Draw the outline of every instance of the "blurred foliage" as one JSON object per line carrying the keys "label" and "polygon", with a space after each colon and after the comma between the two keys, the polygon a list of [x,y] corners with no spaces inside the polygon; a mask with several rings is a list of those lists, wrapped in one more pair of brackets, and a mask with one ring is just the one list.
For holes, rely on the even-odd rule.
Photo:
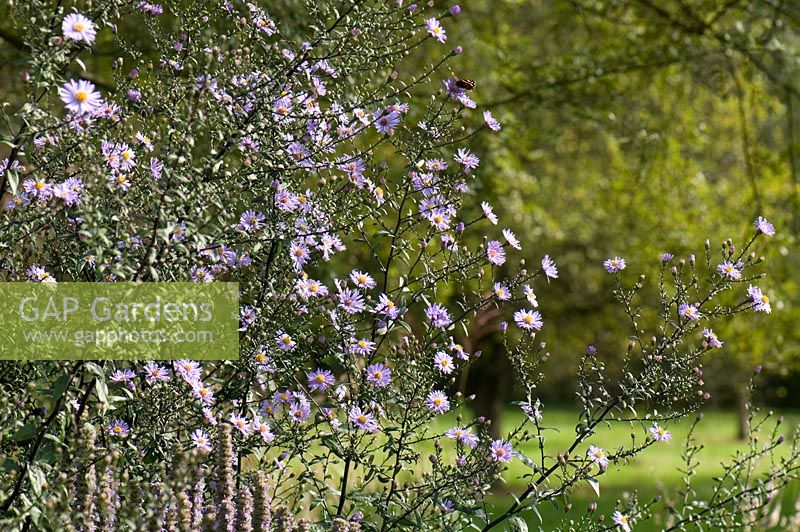
{"label": "blurred foliage", "polygon": [[[619,254],[628,260],[627,277],[646,273],[654,294],[660,253],[668,251],[685,258],[692,252],[703,255],[702,242],[708,237],[715,252],[727,237],[741,246],[746,222],[762,214],[775,223],[778,233],[768,249],[768,278],[762,282],[773,300],[774,314],[718,330],[726,346],[706,362],[705,380],[714,395],[729,401],[755,364],[764,364],[775,380],[793,377],[800,368],[797,323],[800,318],[796,244],[800,217],[797,150],[800,78],[797,63],[800,6],[797,2],[709,0],[471,0],[450,40],[465,47],[457,75],[477,79],[476,99],[505,125],[500,135],[476,139],[474,148],[482,157],[482,187],[476,196],[491,198],[503,222],[519,233],[531,262],[548,253],[558,260],[561,276],[539,298],[545,319],[544,339],[554,339],[544,398],[567,399],[572,394],[575,360],[590,342],[608,356],[624,353],[627,323],[611,297],[612,279],[600,266],[605,258]],[[782,394],[788,390],[779,384],[773,388]]]}

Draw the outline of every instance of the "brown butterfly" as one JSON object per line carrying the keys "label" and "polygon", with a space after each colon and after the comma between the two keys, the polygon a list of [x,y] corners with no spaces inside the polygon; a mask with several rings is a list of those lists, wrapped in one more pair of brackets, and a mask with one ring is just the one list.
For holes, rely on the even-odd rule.
{"label": "brown butterfly", "polygon": [[458,87],[464,90],[469,91],[474,89],[476,85],[475,81],[471,79],[458,79],[455,84]]}

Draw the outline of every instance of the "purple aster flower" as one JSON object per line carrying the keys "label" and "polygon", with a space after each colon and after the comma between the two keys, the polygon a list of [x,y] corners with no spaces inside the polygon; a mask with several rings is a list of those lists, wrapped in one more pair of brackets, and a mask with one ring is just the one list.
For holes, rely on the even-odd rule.
{"label": "purple aster flower", "polygon": [[604,450],[600,448],[593,445],[590,445],[587,451],[587,457],[594,463],[598,464],[601,469],[604,470],[608,467],[609,460]]}
{"label": "purple aster flower", "polygon": [[511,444],[500,439],[497,439],[492,442],[490,446],[490,454],[493,461],[500,462],[510,462],[512,458],[513,453]]}
{"label": "purple aster flower", "polygon": [[541,315],[538,311],[533,311],[524,309],[520,309],[514,313],[514,319],[516,324],[521,328],[530,331],[539,331],[543,326],[543,321]]}
{"label": "purple aster flower", "polygon": [[425,164],[427,169],[434,172],[440,172],[445,170],[449,167],[445,160],[439,159],[431,159],[427,160]]}
{"label": "purple aster flower", "polygon": [[723,342],[719,340],[717,336],[712,329],[707,328],[702,331],[705,340],[708,346],[715,348],[722,348]]}
{"label": "purple aster flower", "polygon": [[356,314],[362,312],[365,308],[365,302],[363,296],[357,291],[353,289],[345,289],[340,291],[338,295],[339,307],[349,314]]}
{"label": "purple aster flower", "polygon": [[386,387],[391,381],[391,369],[382,363],[376,363],[365,368],[366,381],[378,388]]}
{"label": "purple aster flower", "polygon": [[502,233],[504,237],[510,246],[520,251],[522,248],[520,243],[513,232],[509,229],[502,229]]}
{"label": "purple aster flower", "polygon": [[229,418],[229,421],[233,427],[237,429],[242,435],[247,436],[251,434],[251,426],[249,422],[242,416],[232,413]]}
{"label": "purple aster flower", "polygon": [[545,255],[542,260],[541,263],[543,271],[548,278],[548,279],[553,278],[553,279],[558,278],[558,271],[555,262],[548,256],[550,255]]}
{"label": "purple aster flower", "polygon": [[618,511],[615,511],[612,515],[612,521],[624,531],[622,532],[631,532],[631,528],[629,522],[629,518]]}
{"label": "purple aster flower", "polygon": [[476,435],[472,434],[470,429],[456,426],[448,430],[445,434],[446,437],[456,440],[459,443],[466,445],[471,448],[475,448],[478,443],[478,438]]}
{"label": "purple aster flower", "polygon": [[241,215],[239,223],[237,226],[238,229],[246,233],[253,233],[263,228],[263,222],[265,218],[263,213],[252,210],[247,210]]}
{"label": "purple aster flower", "polygon": [[323,297],[329,294],[328,288],[318,280],[306,278],[297,280],[297,292],[305,299],[313,297]]}
{"label": "purple aster flower", "polygon": [[290,250],[289,251],[294,268],[298,271],[302,270],[303,266],[307,263],[310,257],[309,249],[305,244],[295,241],[293,241],[290,246]]}
{"label": "purple aster flower", "polygon": [[138,9],[142,12],[149,15],[154,16],[159,15],[163,13],[163,7],[159,4],[155,4],[144,1],[141,1],[138,5]]}
{"label": "purple aster flower", "polygon": [[425,309],[425,314],[432,326],[443,330],[453,322],[446,308],[437,303],[433,303]]}
{"label": "purple aster flower", "polygon": [[485,216],[492,224],[497,225],[498,221],[497,217],[494,213],[492,207],[489,203],[485,201],[481,203],[481,207]]}
{"label": "purple aster flower", "polygon": [[283,351],[291,351],[296,345],[296,343],[290,335],[282,331],[278,331],[275,340],[278,345],[279,349]]}
{"label": "purple aster flower", "polygon": [[723,277],[727,277],[733,280],[740,280],[742,276],[741,270],[737,267],[738,265],[733,263],[729,261],[725,261],[717,266],[717,270]]}
{"label": "purple aster flower", "polygon": [[213,390],[198,380],[197,380],[192,383],[192,390],[194,395],[198,398],[206,405],[210,405],[214,403],[214,399]]}
{"label": "purple aster flower", "polygon": [[538,308],[538,301],[536,296],[533,290],[530,286],[526,284],[523,288],[524,293],[527,300],[534,308]]}
{"label": "purple aster flower", "polygon": [[440,371],[445,374],[451,374],[454,368],[453,361],[452,357],[444,351],[438,351],[434,356],[434,366]]}
{"label": "purple aster flower", "polygon": [[110,380],[114,382],[123,383],[129,382],[136,377],[136,373],[128,368],[124,370],[118,370],[114,372],[110,375]]}
{"label": "purple aster flower", "polygon": [[[532,406],[530,403],[525,403],[520,407],[523,412],[530,418],[534,420],[538,421],[542,419],[542,413],[538,406]],[[538,400],[536,404],[538,405]]]}
{"label": "purple aster flower", "polygon": [[81,203],[81,197],[84,187],[83,181],[77,177],[71,177],[61,183],[54,185],[52,188],[52,196],[62,200],[67,205],[72,206]]}
{"label": "purple aster flower", "polygon": [[191,436],[192,443],[194,444],[195,448],[202,452],[210,452],[212,449],[212,447],[209,435],[204,430],[200,429],[196,429]]}
{"label": "purple aster flower", "polygon": [[392,300],[385,294],[381,294],[379,298],[379,302],[375,309],[375,313],[382,313],[388,318],[393,320],[398,318],[400,310]]}
{"label": "purple aster flower", "polygon": [[625,259],[618,257],[614,257],[604,261],[603,265],[606,271],[610,273],[615,273],[625,269],[626,267],[626,263]]}
{"label": "purple aster flower", "polygon": [[697,305],[690,305],[686,303],[682,303],[679,307],[679,315],[690,320],[695,321],[700,319],[701,315],[698,309]]}
{"label": "purple aster flower", "polygon": [[146,381],[151,384],[155,384],[157,382],[162,382],[170,380],[169,372],[167,368],[159,365],[152,361],[150,361],[144,366],[143,371]]}
{"label": "purple aster flower", "polygon": [[433,412],[440,414],[447,412],[450,408],[450,403],[446,395],[441,390],[436,390],[427,395],[426,402],[426,407]]}
{"label": "purple aster flower", "polygon": [[489,262],[498,266],[504,264],[506,260],[505,251],[501,243],[497,240],[493,240],[488,243],[487,248],[487,258]]}
{"label": "purple aster flower", "polygon": [[257,318],[257,313],[254,307],[245,306],[241,308],[240,313],[240,320],[242,324],[243,329],[247,328],[254,324]]}
{"label": "purple aster flower", "polygon": [[670,253],[666,252],[661,254],[661,262],[665,264],[671,261],[674,257],[674,255]]}
{"label": "purple aster flower", "polygon": [[360,288],[369,289],[375,288],[377,284],[373,278],[369,274],[362,272],[358,270],[353,270],[350,275],[350,279],[354,284]]}
{"label": "purple aster flower", "polygon": [[455,506],[453,501],[449,499],[444,499],[440,504],[440,508],[443,513],[448,513],[453,511]]}
{"label": "purple aster flower", "polygon": [[163,163],[159,159],[155,157],[151,157],[150,162],[150,169],[152,177],[156,180],[158,180],[161,178],[163,167]]}
{"label": "purple aster flower", "polygon": [[332,372],[328,370],[318,368],[311,372],[307,372],[308,388],[314,391],[323,391],[335,383],[335,378]]}
{"label": "purple aster flower", "polygon": [[761,291],[758,287],[750,285],[748,288],[747,293],[752,302],[754,311],[759,312],[771,313],[771,307],[769,297]]}
{"label": "purple aster flower", "polygon": [[207,282],[205,283],[213,282],[214,278],[211,272],[205,267],[201,267],[195,266],[190,270],[191,276],[191,280],[194,282]]}
{"label": "purple aster flower", "polygon": [[87,44],[91,44],[96,39],[96,28],[92,21],[80,13],[70,13],[62,20],[62,31],[64,36],[69,39],[77,41],[83,41]]}
{"label": "purple aster flower", "polygon": [[70,80],[59,89],[59,97],[65,104],[68,110],[78,115],[88,114],[95,110],[102,102],[102,98],[99,92],[95,91],[95,85],[85,80]]}
{"label": "purple aster flower", "polygon": [[374,126],[379,133],[386,134],[390,136],[394,135],[395,130],[400,123],[400,114],[396,112],[392,112],[384,114],[377,110],[374,115]]}
{"label": "purple aster flower", "polygon": [[661,427],[655,424],[648,429],[651,435],[656,442],[669,442],[672,438],[672,437],[669,431]]}
{"label": "purple aster flower", "polygon": [[253,429],[253,433],[260,436],[264,442],[269,442],[273,441],[275,437],[269,425],[263,422],[257,418],[255,418],[252,425]]}
{"label": "purple aster flower", "polygon": [[502,301],[506,301],[511,298],[511,294],[508,287],[499,282],[495,282],[493,286],[493,291],[498,300]]}
{"label": "purple aster flower", "polygon": [[462,165],[464,173],[468,174],[474,169],[478,167],[480,161],[478,157],[471,153],[465,148],[459,148],[455,157],[455,161]]}
{"label": "purple aster flower", "polygon": [[446,42],[447,38],[445,31],[440,24],[435,18],[430,18],[425,20],[425,26],[429,34],[440,43]]}
{"label": "purple aster flower", "polygon": [[351,343],[349,351],[353,354],[364,356],[371,354],[375,349],[375,343],[365,338],[358,340],[357,341],[354,337],[351,341]]}
{"label": "purple aster flower", "polygon": [[202,369],[197,361],[189,360],[179,360],[172,363],[174,364],[175,372],[183,378],[187,382],[191,383],[199,380],[202,374]]}
{"label": "purple aster flower", "polygon": [[364,411],[358,406],[353,406],[347,416],[353,425],[362,430],[369,432],[377,432],[379,428],[373,417],[372,413]]}
{"label": "purple aster flower", "polygon": [[118,419],[113,422],[108,424],[107,429],[109,435],[116,437],[124,437],[130,434],[130,427],[124,420]]}
{"label": "purple aster flower", "polygon": [[763,217],[759,216],[754,223],[757,233],[764,234],[768,236],[774,236],[775,232],[774,226]]}
{"label": "purple aster flower", "polygon": [[298,400],[300,401],[295,401],[290,404],[288,412],[290,418],[297,422],[304,422],[309,418],[311,411],[310,403],[305,400]]}
{"label": "purple aster flower", "polygon": [[45,181],[43,178],[38,178],[34,179],[28,179],[24,181],[23,186],[25,193],[32,199],[36,199],[41,201],[45,201],[51,197],[53,193],[53,186]]}
{"label": "purple aster flower", "polygon": [[484,111],[483,116],[485,122],[489,128],[493,131],[500,131],[501,127],[500,123],[493,117],[490,111]]}
{"label": "purple aster flower", "polygon": [[43,266],[36,264],[32,264],[26,272],[28,282],[56,282],[56,279],[48,272],[47,272]]}

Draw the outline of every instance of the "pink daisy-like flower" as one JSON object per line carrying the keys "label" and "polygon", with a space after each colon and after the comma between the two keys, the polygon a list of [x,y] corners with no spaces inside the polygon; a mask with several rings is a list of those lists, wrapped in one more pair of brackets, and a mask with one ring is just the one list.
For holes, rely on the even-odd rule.
{"label": "pink daisy-like flower", "polygon": [[775,232],[774,226],[767,219],[763,217],[759,216],[754,223],[757,232],[769,236],[774,236]]}
{"label": "pink daisy-like flower", "polygon": [[626,267],[626,262],[624,258],[619,257],[616,257],[605,260],[603,264],[605,270],[610,273],[615,273],[624,270]]}
{"label": "pink daisy-like flower", "polygon": [[248,436],[251,432],[251,426],[249,422],[242,416],[237,415],[232,413],[230,416],[229,421],[242,435]]}
{"label": "pink daisy-like flower", "polygon": [[493,284],[493,291],[498,300],[503,301],[508,301],[511,297],[511,293],[508,288],[508,287],[499,282]]}
{"label": "pink daisy-like flower", "polygon": [[717,266],[717,271],[724,277],[734,280],[740,280],[742,276],[742,273],[738,265],[733,263],[734,262],[726,261]]}
{"label": "pink daisy-like flower", "polygon": [[518,250],[522,249],[520,242],[516,237],[514,233],[509,229],[502,229],[502,233],[504,237],[510,246]]}
{"label": "pink daisy-like flower", "polygon": [[723,342],[719,340],[717,336],[712,329],[707,328],[702,330],[706,344],[711,347],[716,348],[722,348]]}

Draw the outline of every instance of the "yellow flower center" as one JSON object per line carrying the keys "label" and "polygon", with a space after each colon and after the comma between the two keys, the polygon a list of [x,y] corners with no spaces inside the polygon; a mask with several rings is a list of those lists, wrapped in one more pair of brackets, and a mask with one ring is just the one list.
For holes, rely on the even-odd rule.
{"label": "yellow flower center", "polygon": [[87,92],[83,90],[77,90],[74,95],[74,99],[79,103],[83,103],[87,101],[89,96]]}
{"label": "yellow flower center", "polygon": [[766,295],[762,295],[761,299],[762,303],[769,303],[769,297]]}
{"label": "yellow flower center", "polygon": [[324,375],[320,374],[317,374],[315,378],[316,382],[321,383],[325,381],[325,379]]}
{"label": "yellow flower center", "polygon": [[74,24],[73,29],[74,31],[79,32],[83,32],[85,28],[84,24],[80,22],[78,22]]}
{"label": "yellow flower center", "polygon": [[358,417],[358,421],[362,424],[366,423],[367,419],[366,420],[366,416],[362,415]]}
{"label": "yellow flower center", "polygon": [[41,190],[45,188],[45,182],[41,181],[36,181],[35,183],[35,187],[37,190]]}

